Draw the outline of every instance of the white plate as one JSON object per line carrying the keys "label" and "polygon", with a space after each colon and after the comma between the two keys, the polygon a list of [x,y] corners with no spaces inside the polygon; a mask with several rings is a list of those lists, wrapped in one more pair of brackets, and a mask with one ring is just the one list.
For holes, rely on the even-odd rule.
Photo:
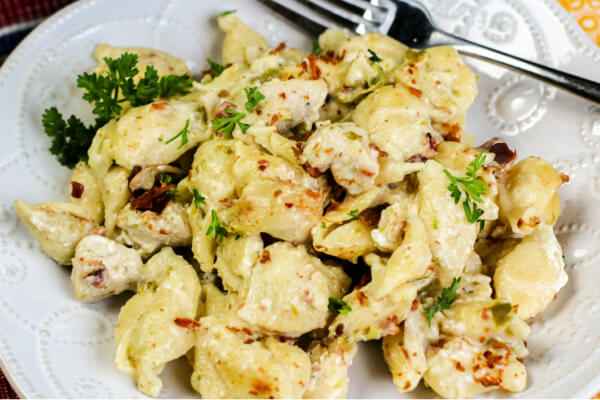
{"label": "white plate", "polygon": [[[147,46],[165,50],[185,60],[195,74],[203,69],[206,56],[217,57],[222,36],[217,30],[214,17],[223,10],[234,9],[248,25],[267,37],[273,46],[284,40],[290,45],[309,47],[309,38],[254,0],[85,0],[71,5],[42,24],[19,46],[0,71],[0,119],[2,127],[0,153],[0,351],[2,367],[19,394],[25,397],[142,397],[129,377],[114,368],[113,326],[125,295],[96,305],[82,305],[73,298],[68,269],[56,265],[42,253],[13,210],[12,202],[17,199],[35,202],[66,199],[69,171],[59,166],[47,150],[49,143],[41,128],[40,120],[43,109],[52,105],[76,114],[89,113],[75,84],[75,76],[93,65],[91,54],[96,44],[104,42],[119,46]],[[569,282],[552,305],[533,323],[529,346],[532,355],[526,359],[530,384],[521,397],[589,397],[600,390],[600,293],[598,279],[600,263],[600,108],[545,86],[483,63],[471,62],[480,79],[480,93],[468,116],[468,128],[479,140],[502,134],[522,157],[534,153],[552,161],[556,167],[570,175],[572,181],[561,190],[564,210],[556,229],[568,263]],[[425,0],[440,25],[465,37],[600,81],[600,52],[555,0]],[[386,370],[378,343],[364,344],[351,369],[350,397],[399,397]],[[190,368],[181,360],[165,370],[163,397],[182,397],[194,395],[189,384]]]}

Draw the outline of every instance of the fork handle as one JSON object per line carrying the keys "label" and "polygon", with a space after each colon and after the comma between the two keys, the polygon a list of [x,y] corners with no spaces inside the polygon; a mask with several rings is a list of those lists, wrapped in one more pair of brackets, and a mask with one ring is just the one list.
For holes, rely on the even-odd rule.
{"label": "fork handle", "polygon": [[433,42],[443,42],[454,47],[462,54],[478,58],[521,72],[531,77],[538,79],[579,96],[583,98],[600,104],[600,83],[599,83],[534,62],[482,45],[440,30],[436,32],[444,37]]}

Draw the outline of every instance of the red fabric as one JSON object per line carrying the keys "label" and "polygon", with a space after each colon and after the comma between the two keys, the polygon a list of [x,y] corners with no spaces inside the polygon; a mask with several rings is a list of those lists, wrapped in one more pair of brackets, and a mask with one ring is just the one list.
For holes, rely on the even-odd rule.
{"label": "red fabric", "polygon": [[8,26],[13,24],[26,22],[43,18],[50,15],[67,4],[72,2],[74,0],[0,0],[0,27]]}
{"label": "red fabric", "polygon": [[11,388],[1,370],[0,373],[0,398],[3,399],[14,399],[18,398],[15,392]]}

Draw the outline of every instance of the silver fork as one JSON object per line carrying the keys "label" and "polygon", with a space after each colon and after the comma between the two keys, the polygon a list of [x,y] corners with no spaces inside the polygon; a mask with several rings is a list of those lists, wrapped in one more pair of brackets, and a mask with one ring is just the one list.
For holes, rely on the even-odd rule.
{"label": "silver fork", "polygon": [[434,46],[447,45],[453,46],[462,54],[478,58],[518,71],[596,103],[600,103],[600,84],[596,82],[500,51],[465,39],[445,31],[436,26],[428,10],[418,0],[259,0],[315,36],[328,28],[342,29],[357,34],[372,32],[386,34],[413,48],[421,49]]}

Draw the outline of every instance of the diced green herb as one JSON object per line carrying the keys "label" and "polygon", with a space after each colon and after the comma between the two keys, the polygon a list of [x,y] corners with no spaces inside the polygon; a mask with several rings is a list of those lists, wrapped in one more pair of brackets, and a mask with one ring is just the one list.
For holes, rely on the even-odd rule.
{"label": "diced green herb", "polygon": [[243,234],[239,232],[237,232],[235,236],[235,240],[238,240],[243,237]]}
{"label": "diced green herb", "polygon": [[316,40],[312,42],[312,54],[319,56],[322,54],[323,50],[320,45],[318,41],[316,41]]}
{"label": "diced green herb", "polygon": [[168,144],[174,141],[178,138],[181,137],[181,142],[178,148],[179,149],[180,149],[185,145],[188,143],[188,137],[189,119],[187,119],[185,124],[181,131],[175,135],[175,136],[166,141],[165,144]]}
{"label": "diced green herb", "polygon": [[214,235],[215,240],[220,243],[222,242],[224,238],[228,236],[228,231],[221,225],[216,211],[211,209],[211,214],[212,218],[211,223],[206,233],[207,237],[208,236]]}
{"label": "diced green herb", "polygon": [[433,222],[433,228],[437,230],[438,228],[438,221],[437,217],[434,217]]}
{"label": "diced green herb", "polygon": [[206,200],[204,196],[203,197],[195,187],[193,190],[193,203],[196,208],[199,208],[201,204],[206,204]]}
{"label": "diced green herb", "polygon": [[218,118],[212,121],[214,130],[219,133],[222,133],[225,138],[232,138],[232,134],[236,124],[239,126],[244,134],[250,126],[249,124],[242,123],[241,119],[245,117],[245,114],[228,108],[225,112],[232,117]]}
{"label": "diced green herb", "polygon": [[444,169],[444,172],[452,182],[448,187],[451,196],[457,204],[460,201],[464,192],[465,198],[463,202],[463,208],[468,222],[473,223],[480,222],[480,229],[483,229],[479,219],[483,214],[483,210],[479,209],[476,203],[483,203],[481,196],[487,193],[487,188],[483,180],[477,176],[477,172],[483,165],[485,161],[485,155],[481,152],[469,165],[466,170],[466,177],[462,178],[453,176],[448,170]]}
{"label": "diced green herb", "polygon": [[237,12],[237,10],[227,10],[229,11],[225,11],[219,14],[218,17],[223,17]]}
{"label": "diced green herb", "polygon": [[359,217],[359,213],[360,213],[358,209],[354,209],[349,212],[348,215],[355,219],[358,219]]}
{"label": "diced green herb", "polygon": [[159,182],[163,183],[163,184],[167,185],[172,182],[172,178],[170,175],[164,174],[160,174],[159,177]]}
{"label": "diced green herb", "polygon": [[461,277],[456,277],[449,288],[443,288],[441,294],[434,305],[426,310],[427,314],[427,320],[430,327],[431,323],[433,317],[436,312],[443,310],[449,309],[454,301],[456,295],[456,291],[461,280]]}
{"label": "diced green herb", "polygon": [[369,49],[368,48],[369,55],[370,53],[369,60],[375,63],[377,63],[383,61],[373,50]]}
{"label": "diced green herb", "polygon": [[166,192],[167,197],[171,200],[176,200],[179,194],[178,193],[177,189],[172,189]]}
{"label": "diced green herb", "polygon": [[322,220],[320,224],[321,228],[326,229],[327,227],[326,223],[323,221]]}
{"label": "diced green herb", "polygon": [[262,93],[258,92],[258,88],[256,87],[250,88],[252,89],[244,88],[248,101],[245,104],[245,108],[248,112],[252,112],[258,105],[259,102],[265,98],[265,97]]}
{"label": "diced green herb", "polygon": [[498,302],[493,305],[490,309],[496,325],[498,326],[502,325],[507,322],[511,313],[513,309],[511,303],[505,302]]}
{"label": "diced green herb", "polygon": [[328,302],[328,310],[332,312],[336,312],[339,314],[343,315],[347,314],[352,311],[352,309],[350,305],[344,301],[342,300],[331,297],[329,297]]}
{"label": "diced green herb", "polygon": [[214,61],[207,57],[207,61],[210,66],[210,75],[213,79],[217,77],[225,70],[224,66]]}

